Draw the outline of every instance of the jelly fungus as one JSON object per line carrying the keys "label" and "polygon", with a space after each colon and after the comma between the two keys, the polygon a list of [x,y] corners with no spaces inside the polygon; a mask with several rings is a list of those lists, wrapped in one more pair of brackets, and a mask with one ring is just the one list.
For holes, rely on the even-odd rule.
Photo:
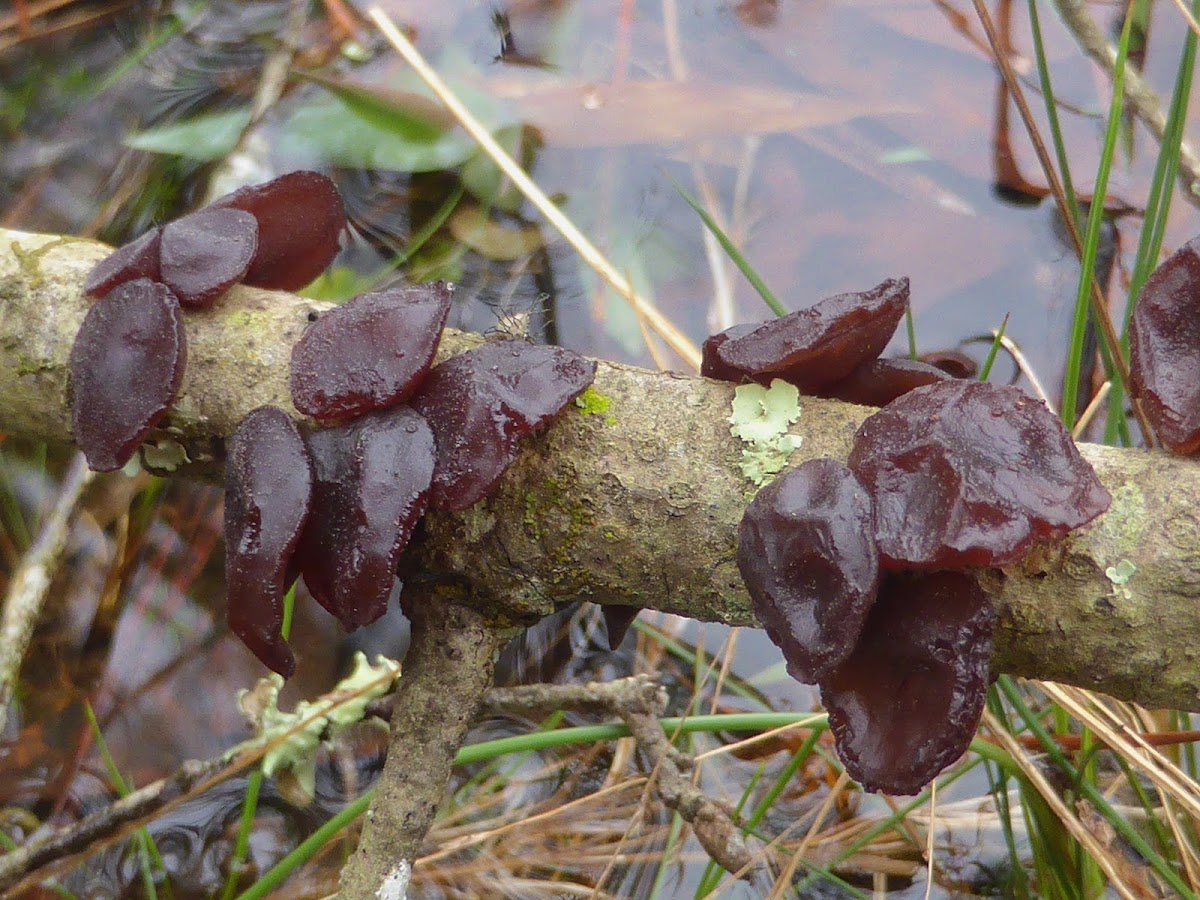
{"label": "jelly fungus", "polygon": [[1200,450],[1200,236],[1190,241],[1161,264],[1149,277],[1137,299],[1132,315],[1130,337],[1130,368],[1132,393],[1141,403],[1144,413],[1164,446],[1176,453],[1190,455]]}
{"label": "jelly fungus", "polygon": [[955,378],[964,379],[975,379],[979,374],[979,365],[973,358],[960,350],[948,349],[949,350],[932,351],[919,355],[919,361],[934,367]]}
{"label": "jelly fungus", "polygon": [[93,471],[113,471],[126,464],[142,441],[167,412],[181,384],[186,361],[186,342],[179,302],[165,286],[143,278],[121,284],[88,310],[73,344],[69,360],[72,397],[72,426],[75,439]]}
{"label": "jelly fungus", "polygon": [[994,614],[986,595],[967,573],[941,572],[913,576],[891,575],[886,579],[855,650],[847,660],[821,681],[821,694],[838,752],[847,772],[867,790],[899,794],[915,794],[967,749],[980,719],[990,674]]}
{"label": "jelly fungus", "polygon": [[325,270],[339,251],[339,236],[347,224],[343,203],[332,180],[319,173],[301,170],[286,174],[265,183],[242,188],[215,201],[209,208],[232,208],[250,213],[258,223],[258,250],[243,280],[246,285],[271,289],[293,291],[306,286]]}
{"label": "jelly fungus", "polygon": [[410,402],[429,422],[436,438],[438,459],[430,504],[434,508],[462,511],[487,495],[516,457],[519,439],[541,427],[590,385],[595,376],[596,364],[567,349],[515,341],[496,341],[461,354],[434,367]]}
{"label": "jelly fungus", "polygon": [[361,295],[321,316],[293,347],[291,359],[291,393],[297,410],[323,421],[343,419],[390,407],[409,397],[430,368],[450,306],[451,288],[444,282],[428,284]]}
{"label": "jelly fungus", "polygon": [[820,396],[866,406],[883,407],[914,388],[949,380],[953,377],[942,369],[925,363],[909,359],[895,359],[875,359],[859,366],[843,379],[820,392]]}
{"label": "jelly fungus", "polygon": [[284,595],[296,576],[288,567],[311,507],[312,467],[303,439],[289,416],[275,407],[261,407],[244,416],[229,441],[226,463],[224,522],[229,623],[232,630],[266,666],[288,679],[296,668],[293,654],[282,635]]}
{"label": "jelly fungus", "polygon": [[360,418],[351,423],[308,435],[308,443],[315,469],[313,512],[303,534],[297,556],[306,585],[313,597],[349,630],[372,623],[386,612],[398,559],[427,505],[436,456],[433,434],[423,416],[405,405]]}
{"label": "jelly fungus", "polygon": [[848,463],[875,501],[876,537],[886,568],[945,568],[1009,564],[1024,554],[1035,540],[1056,538],[1093,520],[1108,508],[1111,498],[1056,417],[1044,405],[1012,387],[965,381],[949,381],[914,389],[866,420],[857,432]]}
{"label": "jelly fungus", "polygon": [[251,214],[235,209],[220,209],[209,207],[169,223],[162,229],[160,259],[162,280],[176,295],[185,307],[206,308],[245,276],[258,245],[258,224]]}
{"label": "jelly fungus", "polygon": [[97,263],[89,274],[84,284],[85,295],[94,298],[100,298],[119,285],[136,279],[145,278],[155,281],[162,281],[159,258],[161,230],[157,228],[122,246]]}
{"label": "jelly fungus", "polygon": [[607,639],[610,650],[617,650],[623,641],[630,627],[641,611],[641,607],[609,604],[601,604],[601,610],[606,626]]}
{"label": "jelly fungus", "polygon": [[800,682],[814,683],[851,655],[879,587],[879,554],[875,544],[871,498],[849,469],[833,459],[815,459],[801,464],[760,490],[746,510],[739,528],[738,564],[758,618],[775,644],[783,650],[789,673]]}
{"label": "jelly fungus", "polygon": [[737,383],[746,378],[768,386],[775,377],[794,384],[804,393],[815,394],[850,374],[858,366],[879,356],[892,336],[909,303],[909,280],[889,279],[867,292],[836,295],[821,301],[809,308],[754,326],[742,325],[710,337],[703,346],[702,375]]}

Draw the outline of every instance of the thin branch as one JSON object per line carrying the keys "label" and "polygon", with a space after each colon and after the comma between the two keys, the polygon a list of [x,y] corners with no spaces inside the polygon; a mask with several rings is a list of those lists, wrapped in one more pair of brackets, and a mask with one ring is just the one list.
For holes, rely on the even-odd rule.
{"label": "thin branch", "polygon": [[0,735],[4,732],[21,664],[43,606],[53,576],[59,565],[69,531],[70,520],[82,494],[96,475],[88,469],[83,454],[76,453],[60,486],[58,499],[13,575],[9,585],[0,619]]}
{"label": "thin branch", "polygon": [[496,651],[512,636],[512,629],[500,628],[477,610],[438,600],[411,586],[405,593],[405,609],[412,622],[412,639],[391,717],[391,742],[358,845],[341,875],[341,900],[383,900],[403,898],[412,865],[445,792],[455,757],[487,688],[491,685]]}

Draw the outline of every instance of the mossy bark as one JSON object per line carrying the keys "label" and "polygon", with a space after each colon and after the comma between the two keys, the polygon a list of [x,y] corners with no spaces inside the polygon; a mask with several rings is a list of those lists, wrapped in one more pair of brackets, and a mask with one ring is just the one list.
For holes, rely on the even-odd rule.
{"label": "mossy bark", "polygon": [[[633,605],[731,624],[756,624],[735,564],[736,528],[753,487],[739,472],[741,445],[728,431],[732,386],[710,380],[601,362],[593,391],[608,402],[601,412],[594,397],[530,441],[494,496],[462,513],[430,515],[412,562],[433,579],[432,590],[456,599],[493,598],[489,614],[514,622],[530,620],[576,598]],[[1080,445],[1115,498],[1110,513],[1064,540],[1039,547],[1018,565],[979,574],[999,610],[997,670],[1085,686],[1149,705],[1200,708],[1200,465],[1163,454]],[[0,431],[61,442],[70,438],[67,362],[71,341],[89,304],[79,290],[86,273],[107,248],[90,242],[0,231]],[[287,387],[290,347],[324,305],[288,295],[238,288],[209,312],[188,315],[189,365],[180,399],[158,437],[182,447],[197,474],[212,474],[225,437],[248,410],[269,402],[293,413]],[[792,462],[818,457],[845,458],[855,429],[871,411],[836,402],[802,398],[802,414],[792,430],[804,439]],[[440,354],[456,353],[480,338],[448,332]],[[1106,572],[1126,559],[1137,568],[1131,578],[1119,585]]]}

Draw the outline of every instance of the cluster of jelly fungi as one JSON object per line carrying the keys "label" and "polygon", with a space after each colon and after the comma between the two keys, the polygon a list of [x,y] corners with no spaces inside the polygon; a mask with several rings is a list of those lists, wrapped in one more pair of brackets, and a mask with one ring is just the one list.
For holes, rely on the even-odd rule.
{"label": "cluster of jelly fungi", "polygon": [[819,684],[838,752],[848,772],[868,790],[914,794],[966,750],[981,715],[989,679],[994,616],[989,599],[966,568],[1005,565],[1023,556],[1035,542],[1059,537],[1104,513],[1112,499],[1052,412],[1016,388],[964,380],[922,363],[877,359],[908,306],[908,281],[901,278],[860,294],[840,294],[813,307],[757,326],[738,326],[706,341],[703,373],[726,380],[789,381],[808,393],[883,407],[859,427],[847,465],[826,458],[806,461],[765,486],[748,506],[739,528],[738,566],[760,621],[798,681]]}
{"label": "cluster of jelly fungi", "polygon": [[[229,440],[226,464],[225,537],[230,627],[265,665],[289,678],[296,659],[282,634],[284,595],[300,576],[315,599],[351,631],[383,616],[395,586],[399,558],[427,508],[463,510],[487,496],[517,455],[519,440],[544,426],[592,383],[597,365],[569,350],[514,341],[489,343],[432,366],[453,296],[450,285],[441,282],[363,294],[318,317],[292,349],[291,368],[292,403],[321,427],[303,432],[285,411],[266,406],[246,414]],[[85,282],[85,292],[98,300],[85,316],[70,357],[74,435],[92,468],[106,472],[124,466],[171,408],[184,376],[186,342],[182,309],[209,307],[236,284],[292,291],[315,279],[335,257],[347,218],[333,182],[316,172],[295,172],[264,184],[246,187],[128,243],[98,263]]]}

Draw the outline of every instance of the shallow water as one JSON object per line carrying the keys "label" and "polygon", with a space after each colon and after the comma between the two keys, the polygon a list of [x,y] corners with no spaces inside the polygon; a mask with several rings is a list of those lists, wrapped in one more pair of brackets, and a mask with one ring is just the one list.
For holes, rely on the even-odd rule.
{"label": "shallow water", "polygon": [[[940,6],[920,0],[803,3],[763,0],[605,4],[519,0],[506,7],[416,0],[382,4],[396,20],[413,26],[417,45],[490,123],[532,122],[541,138],[525,158],[538,183],[693,342],[733,323],[766,318],[768,309],[719,251],[707,246],[703,225],[671,184],[678,181],[720,220],[757,270],[790,309],[903,274],[912,278],[916,345],[921,352],[961,348],[979,360],[1001,320],[1054,400],[1058,394],[1077,271],[1050,201],[1022,202],[996,180],[997,76],[972,15],[964,32]],[[246,735],[232,695],[262,673],[222,627],[219,495],[212,489],[141,482],[103,489],[73,528],[69,557],[23,678],[28,693],[0,748],[0,803],[68,820],[111,798],[81,709],[85,698],[95,709],[110,750],[134,784],[158,778],[187,757],[210,757]],[[256,85],[266,35],[277,33],[286,3],[216,3],[177,7],[178,21],[141,6],[104,24],[0,46],[0,81],[7,98],[0,129],[0,221],[22,229],[100,235],[116,243],[201,201],[216,164],[131,150],[121,144],[131,131],[245,106]],[[460,284],[451,324],[481,330],[504,327],[528,311],[532,333],[595,356],[654,365],[633,313],[528,206],[464,198],[448,221],[414,252],[411,246],[456,185],[446,174],[354,166],[414,158],[411,142],[369,130],[352,141],[328,124],[347,121],[332,96],[315,84],[294,84],[244,141],[239,170],[251,181],[304,165],[330,170],[346,196],[356,233],[326,294],[352,292],[389,273],[397,253],[412,251],[406,277],[449,277]],[[1076,184],[1090,190],[1108,100],[1105,82],[1048,13],[1043,23],[1058,96],[1075,109],[1061,112]],[[166,844],[178,839],[177,896],[214,890],[244,787],[235,781],[159,825]],[[349,44],[316,19],[301,33],[302,61],[351,84],[417,89],[405,67],[365,28]],[[624,674],[630,657],[608,654],[586,637],[555,644],[543,630],[510,657],[511,678]],[[328,685],[350,647],[314,604],[301,604],[295,630],[302,667],[290,695],[310,696]],[[805,710],[816,701],[808,690],[776,676],[779,655],[762,634],[742,632],[731,670],[762,685],[772,702]],[[33,448],[0,444],[0,467],[29,524],[54,500],[56,465],[44,471]],[[315,810],[298,810],[271,796],[254,860],[263,866],[342,801],[332,796]],[[1144,199],[1156,148],[1137,125],[1113,174],[1110,194],[1136,208]],[[139,877],[120,849],[75,876],[84,892],[123,891]],[[1172,81],[1180,33],[1162,27],[1153,34],[1145,71],[1162,93]],[[1115,314],[1141,221],[1127,215],[1116,220]],[[355,636],[353,644],[398,653],[407,636],[398,615]],[[1023,7],[1013,13],[1014,64],[1030,86],[1034,79]],[[982,869],[997,845],[963,826],[948,838]],[[1027,180],[1041,184],[1035,159],[1014,112],[1010,129],[1014,160]],[[1191,236],[1196,210],[1176,201],[1164,245],[1172,249]],[[19,525],[6,513],[0,585],[20,551]],[[725,629],[686,625],[682,637],[713,649],[727,638]],[[350,747],[366,772],[378,763],[378,743],[366,735]],[[702,868],[687,866],[671,889],[688,894]],[[948,801],[985,789],[976,782],[957,786]],[[656,348],[667,367],[684,367],[667,349]],[[463,152],[464,141],[449,141],[446,159]],[[648,886],[636,871],[625,884]]]}

